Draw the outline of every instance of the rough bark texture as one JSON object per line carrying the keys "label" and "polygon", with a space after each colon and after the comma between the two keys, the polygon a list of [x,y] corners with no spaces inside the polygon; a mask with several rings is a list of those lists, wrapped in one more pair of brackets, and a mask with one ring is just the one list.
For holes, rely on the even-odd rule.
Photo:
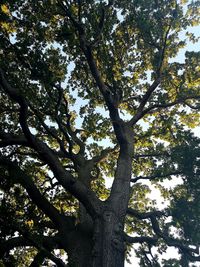
{"label": "rough bark texture", "polygon": [[84,266],[93,267],[123,267],[125,259],[125,249],[126,249],[122,233],[122,225],[114,212],[109,210],[105,210],[100,218],[96,218],[94,225],[93,230],[86,224],[80,224],[72,231],[68,234],[60,234],[60,238],[62,245],[68,253],[68,266],[73,267],[86,267]]}
{"label": "rough bark texture", "polygon": [[68,235],[68,240],[67,244],[68,250],[67,248],[68,254],[68,259],[69,263],[68,266],[71,267],[76,267],[92,266],[92,240],[91,236],[89,236],[80,231],[78,231],[76,230]]}
{"label": "rough bark texture", "polygon": [[105,210],[101,219],[97,220],[95,225],[94,242],[95,240],[94,248],[94,252],[93,267],[101,267],[99,266],[106,267],[124,267],[125,248],[124,243],[122,237],[122,226],[118,218],[114,212],[109,210]]}

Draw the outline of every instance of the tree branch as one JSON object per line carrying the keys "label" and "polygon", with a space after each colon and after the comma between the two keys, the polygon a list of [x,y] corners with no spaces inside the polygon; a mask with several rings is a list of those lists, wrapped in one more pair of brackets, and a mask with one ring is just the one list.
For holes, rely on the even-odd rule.
{"label": "tree branch", "polygon": [[4,157],[0,157],[0,164],[7,167],[10,177],[13,181],[17,181],[17,183],[20,183],[26,190],[29,196],[36,205],[55,223],[58,227],[59,228],[63,226],[65,222],[65,216],[61,215],[55,207],[42,195],[34,183],[31,177],[26,174],[26,172],[21,169],[20,168],[17,164],[9,160]]}
{"label": "tree branch", "polygon": [[197,108],[192,106],[185,102],[186,100],[199,99],[200,99],[200,95],[192,95],[194,96],[183,97],[174,101],[174,102],[167,103],[161,104],[156,104],[149,107],[139,113],[138,113],[133,117],[134,119],[135,120],[131,119],[131,120],[133,123],[134,124],[147,114],[151,112],[151,111],[156,112],[158,110],[164,109],[180,104],[184,104],[188,106],[192,109],[199,109]]}
{"label": "tree branch", "polygon": [[[138,211],[131,208],[127,208],[127,214],[137,218],[141,220],[146,219],[150,219],[152,226],[153,230],[157,237],[150,238],[148,237],[143,237],[141,238],[141,242],[148,242],[153,245],[157,242],[158,238],[162,238],[166,243],[169,246],[173,246],[179,248],[184,254],[186,253],[188,257],[189,257],[191,261],[198,261],[200,260],[200,256],[194,256],[193,253],[198,254],[199,254],[199,247],[193,248],[190,247],[183,244],[180,240],[172,238],[162,232],[159,225],[157,218],[159,218],[163,216],[170,216],[170,214],[168,214],[169,210],[161,211],[155,211],[143,213],[138,212]],[[139,242],[140,244],[140,237],[127,237],[127,241],[131,243]],[[155,243],[152,243],[152,241],[155,242]]]}
{"label": "tree branch", "polygon": [[136,159],[140,158],[144,158],[148,157],[146,158],[153,157],[159,157],[166,156],[170,156],[169,152],[167,151],[160,152],[160,153],[155,151],[155,154],[154,152],[147,154],[134,154],[134,158]]}
{"label": "tree branch", "polygon": [[0,130],[0,139],[1,139],[0,143],[0,147],[5,147],[11,145],[20,145],[30,147],[30,145],[25,137],[21,135],[22,136],[17,136],[13,134],[7,133],[4,132]]}
{"label": "tree branch", "polygon": [[[3,256],[5,252],[9,251],[17,247],[21,247],[32,246],[32,242],[24,237],[22,236],[18,236],[20,237],[15,237],[7,239],[0,243],[0,255],[2,255]],[[34,236],[35,241],[36,240],[40,240],[41,243],[48,244],[50,245],[54,244],[56,248],[57,244],[58,243],[56,243],[58,239],[56,236],[46,236],[36,235],[38,236]]]}
{"label": "tree branch", "polygon": [[11,238],[0,243],[0,254],[2,258],[4,254],[4,253],[13,249],[16,247],[20,247],[31,246],[32,244],[31,242],[23,237],[13,237],[15,238]]}
{"label": "tree branch", "polygon": [[[63,267],[67,267],[66,266],[62,260],[58,258],[52,253],[51,252],[52,249],[56,248],[58,243],[59,243],[59,237],[57,236],[49,236],[33,235],[27,231],[23,229],[16,224],[14,225],[13,225],[15,230],[19,232],[22,236],[23,237],[15,237],[8,240],[0,244],[0,249],[1,247],[2,245],[2,251],[0,250],[0,255],[4,254],[5,253],[9,250],[13,248],[14,244],[16,246],[20,246],[24,244],[26,246],[32,246],[45,253],[46,257],[55,262],[57,266]],[[0,220],[2,224],[6,223],[2,220]]]}
{"label": "tree branch", "polygon": [[129,243],[144,243],[144,242],[152,245],[156,245],[156,244],[158,240],[158,238],[156,237],[149,237],[145,236],[135,237],[130,236],[124,233],[124,237],[123,235],[125,241]]}
{"label": "tree branch", "polygon": [[[111,91],[106,85],[98,68],[94,57],[92,52],[92,48],[86,40],[85,33],[83,28],[82,25],[75,20],[70,12],[69,8],[58,1],[78,33],[78,37],[80,42],[80,46],[85,56],[92,75],[105,101],[106,105],[108,108],[115,132],[117,139],[119,143],[123,142],[125,138],[123,128],[123,124],[124,124],[120,118],[118,107],[116,104],[116,101],[115,96]],[[109,6],[113,3],[109,3],[109,5],[107,6]]]}
{"label": "tree branch", "polygon": [[[102,96],[109,111],[110,118],[113,126],[116,138],[120,146],[120,150],[115,177],[111,190],[110,198],[108,200],[109,203],[116,212],[122,218],[125,216],[127,204],[129,199],[130,185],[132,163],[133,151],[133,132],[131,128],[131,125],[125,122],[120,118],[118,106],[119,102],[119,95],[115,94],[110,90],[109,86],[106,85],[99,68],[98,68],[96,60],[93,54],[91,45],[87,42],[84,29],[72,16],[69,9],[65,7],[66,14],[75,28],[77,32],[77,36],[79,39],[80,47],[83,53],[84,54],[92,76],[95,81],[98,88]],[[119,205],[122,195],[125,196],[124,200],[123,205]],[[113,4],[109,1],[109,5]]]}
{"label": "tree branch", "polygon": [[144,96],[143,97],[138,108],[138,109],[136,113],[133,117],[129,122],[129,123],[132,127],[138,120],[144,116],[143,114],[143,110],[146,104],[154,90],[156,89],[160,82],[160,77],[158,77],[151,85],[148,89]]}
{"label": "tree branch", "polygon": [[131,181],[132,183],[136,183],[139,180],[152,180],[161,178],[165,178],[169,176],[176,175],[180,175],[183,173],[179,171],[172,171],[174,172],[170,172],[165,174],[160,174],[158,173],[154,175],[148,176],[139,176],[135,178],[132,178]]}
{"label": "tree branch", "polygon": [[98,163],[107,158],[107,156],[111,153],[113,153],[117,150],[118,146],[117,144],[114,148],[108,148],[101,151],[99,155],[93,157],[91,160],[92,161],[95,163]]}
{"label": "tree branch", "polygon": [[172,20],[165,34],[163,42],[163,46],[160,50],[160,54],[158,68],[156,71],[156,76],[157,78],[155,80],[148,89],[141,101],[137,111],[135,115],[133,117],[129,122],[132,126],[140,119],[144,116],[143,114],[143,110],[150,97],[152,94],[156,89],[160,83],[161,79],[163,62],[164,62],[165,55],[167,44],[167,40],[169,32],[171,28],[171,23],[172,25],[173,20]]}
{"label": "tree branch", "polygon": [[97,28],[96,35],[95,37],[94,35],[94,40],[91,42],[90,43],[91,47],[95,46],[100,40],[100,38],[102,34],[105,22],[107,18],[107,10],[113,5],[113,1],[109,1],[107,5],[103,7],[102,6],[101,13],[101,14]]}
{"label": "tree branch", "polygon": [[159,224],[155,216],[151,216],[150,219],[151,219],[152,227],[154,231],[157,236],[162,238],[166,243],[169,246],[171,246],[179,248],[182,253],[187,255],[191,261],[200,261],[200,256],[194,256],[193,253],[198,254],[199,254],[199,247],[193,248],[190,247],[186,245],[182,244],[181,240],[175,239],[168,236],[161,231]]}
{"label": "tree branch", "polygon": [[12,88],[5,78],[2,70],[0,68],[0,83],[5,92],[9,95],[11,99],[12,99],[20,105],[20,124],[25,136],[29,142],[31,146],[35,149],[40,156],[50,167],[55,176],[62,186],[84,204],[90,215],[95,216],[99,209],[101,204],[101,202],[97,197],[93,191],[86,186],[81,182],[74,178],[73,175],[66,171],[61,164],[58,159],[52,151],[48,146],[48,145],[43,142],[34,136],[30,131],[27,122],[28,113],[27,115],[28,107],[27,103],[24,98],[16,89]]}
{"label": "tree branch", "polygon": [[37,267],[42,266],[42,264],[46,256],[46,253],[45,252],[41,250],[41,251],[38,252],[35,256],[33,260],[29,266],[30,267]]}
{"label": "tree branch", "polygon": [[150,212],[143,212],[143,213],[136,210],[132,208],[128,208],[127,210],[127,214],[131,216],[135,217],[141,220],[144,219],[148,219],[152,217],[152,216],[156,217],[160,217],[159,218],[163,216],[166,216],[167,215],[167,211],[159,211],[155,210]]}

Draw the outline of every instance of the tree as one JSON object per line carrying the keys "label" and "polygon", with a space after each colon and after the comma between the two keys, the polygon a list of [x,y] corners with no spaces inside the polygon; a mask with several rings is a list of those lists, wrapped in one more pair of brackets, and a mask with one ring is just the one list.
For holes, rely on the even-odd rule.
{"label": "tree", "polygon": [[[1,97],[0,164],[1,212],[0,227],[1,231],[0,250],[2,266],[48,266],[54,262],[56,266],[66,266],[65,258],[67,254],[68,266],[122,267],[132,247],[140,261],[140,266],[189,266],[189,263],[200,261],[199,248],[200,235],[199,160],[200,139],[193,135],[192,128],[199,125],[199,64],[200,52],[185,52],[185,61],[181,62],[177,59],[178,52],[185,47],[188,40],[195,42],[195,36],[188,30],[198,24],[198,1],[151,0],[81,1],[46,0],[42,1],[2,1],[1,3],[0,24],[0,83]],[[162,260],[161,254],[169,247],[175,247],[181,259]],[[158,190],[166,206],[159,207],[155,199],[149,195]]]}

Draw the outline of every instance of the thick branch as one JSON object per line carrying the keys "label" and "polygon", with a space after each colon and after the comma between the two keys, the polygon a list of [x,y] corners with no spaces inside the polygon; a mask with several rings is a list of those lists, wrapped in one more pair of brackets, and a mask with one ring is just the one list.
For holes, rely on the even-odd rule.
{"label": "thick branch", "polygon": [[[3,255],[4,255],[4,253],[9,251],[17,247],[22,247],[31,246],[33,245],[31,241],[22,236],[18,236],[20,237],[14,237],[7,240],[5,240],[1,243],[0,244],[0,254]],[[41,245],[42,243],[50,245],[50,244],[53,245],[53,243],[56,248],[57,244],[57,237],[40,236],[38,235],[39,236],[34,236],[35,241],[36,240],[40,240]]]}
{"label": "thick branch", "polygon": [[25,171],[21,170],[19,166],[16,163],[12,162],[5,158],[1,157],[0,160],[0,164],[6,166],[11,178],[15,181],[15,180],[23,186],[26,190],[29,196],[32,200],[58,227],[62,227],[65,222],[65,219],[51,203],[42,195],[34,183],[31,177],[26,174]]}
{"label": "thick branch", "polygon": [[23,237],[15,237],[10,239],[9,239],[0,243],[0,255],[3,256],[5,252],[9,251],[17,247],[22,247],[31,246],[32,244],[31,242]]}
{"label": "thick branch", "polygon": [[148,89],[144,96],[143,97],[138,108],[137,112],[130,121],[129,120],[130,125],[134,125],[138,120],[144,116],[143,114],[144,112],[143,110],[152,93],[153,93],[158,86],[160,82],[160,77],[158,77],[152,84]]}
{"label": "thick branch", "polygon": [[153,230],[157,237],[150,238],[148,237],[125,237],[127,238],[127,242],[133,243],[140,242],[140,238],[141,238],[141,242],[146,242],[152,244],[154,243],[151,242],[157,242],[158,238],[162,238],[166,243],[169,246],[173,246],[179,248],[182,252],[187,254],[191,261],[198,261],[200,260],[200,256],[194,256],[193,253],[198,254],[199,254],[199,247],[193,248],[183,244],[180,240],[172,238],[162,232],[159,225],[157,218],[159,218],[162,216],[168,216],[168,211],[155,211],[143,213],[141,213],[131,208],[128,208],[127,213],[127,214],[135,217],[141,220],[146,219],[150,219],[152,226]]}
{"label": "thick branch", "polygon": [[130,236],[126,234],[124,234],[124,240],[129,243],[144,243],[144,242],[152,245],[156,245],[156,244],[158,240],[158,238],[156,237],[149,237],[145,236],[135,237]]}
{"label": "thick branch", "polygon": [[[106,85],[99,70],[97,66],[96,61],[93,55],[91,46],[86,40],[85,34],[84,30],[82,26],[79,22],[75,20],[70,12],[69,8],[66,6],[59,2],[64,11],[71,21],[76,30],[77,30],[80,43],[80,46],[85,56],[92,75],[105,101],[106,105],[108,108],[115,132],[118,142],[119,140],[119,145],[125,138],[123,132],[123,123],[120,118],[117,105],[116,106],[116,101],[115,96]],[[109,6],[113,3],[109,3],[108,7]]]}
{"label": "thick branch", "polygon": [[152,216],[157,217],[166,216],[166,214],[167,216],[166,211],[157,211],[157,210],[149,212],[140,212],[132,208],[128,208],[127,210],[127,214],[137,218],[140,219],[148,219],[152,217]]}
{"label": "thick branch", "polygon": [[199,254],[199,247],[193,248],[192,248],[188,246],[183,244],[181,240],[175,239],[170,237],[162,232],[160,228],[159,224],[155,216],[151,216],[150,220],[151,218],[152,227],[154,231],[157,236],[162,238],[166,243],[169,246],[171,246],[179,248],[182,253],[187,255],[191,261],[200,261],[200,256],[194,256],[193,253],[198,254]]}
{"label": "thick branch", "polygon": [[[131,169],[132,165],[133,149],[133,133],[130,125],[121,120],[119,113],[118,106],[116,102],[116,95],[112,93],[112,92],[106,84],[98,67],[93,53],[91,45],[87,42],[84,29],[83,29],[82,25],[75,21],[70,12],[69,8],[65,6],[64,9],[66,14],[77,31],[81,49],[85,57],[90,70],[93,77],[99,90],[103,97],[106,105],[109,111],[110,116],[113,126],[116,137],[118,142],[120,146],[120,150],[115,177],[112,187],[110,197],[108,201],[110,206],[119,215],[122,220],[124,219],[129,198],[130,189]],[[113,4],[110,1],[109,5]],[[123,197],[123,203],[121,202]]]}
{"label": "thick branch", "polygon": [[162,47],[159,52],[160,52],[159,62],[158,67],[156,71],[156,75],[157,77],[150,87],[149,87],[147,91],[143,97],[141,101],[138,109],[136,113],[130,121],[130,125],[132,125],[136,124],[136,122],[144,116],[143,113],[144,108],[145,106],[152,94],[158,86],[160,84],[162,73],[162,69],[166,51],[167,45],[167,40],[171,27],[173,20],[172,20],[164,36],[163,41]]}
{"label": "thick branch", "polygon": [[55,176],[60,183],[65,189],[71,193],[80,201],[84,204],[89,213],[94,217],[98,211],[99,206],[100,202],[93,191],[92,191],[81,182],[74,178],[70,173],[65,170],[61,164],[58,159],[49,147],[43,142],[34,136],[30,131],[27,122],[27,116],[28,106],[26,101],[23,96],[19,94],[17,90],[11,87],[5,78],[2,70],[0,70],[0,83],[4,90],[10,97],[12,99],[17,102],[20,106],[20,124],[25,136],[33,148],[37,151],[40,156],[50,167]]}
{"label": "thick branch", "polygon": [[[57,265],[55,266],[62,267],[67,267],[67,266],[61,259],[57,257],[51,252],[55,246],[54,242],[53,242],[49,240],[47,240],[51,242],[47,245],[47,242],[44,242],[40,244],[36,242],[35,241],[34,237],[29,235],[27,235],[26,238],[31,241],[34,246],[39,250],[37,251],[43,252],[47,256],[44,258],[47,258],[54,262]],[[36,267],[38,265],[34,266]]]}
{"label": "thick branch", "polygon": [[133,125],[134,124],[142,118],[147,114],[158,111],[162,109],[166,109],[170,107],[172,107],[179,104],[184,104],[188,106],[192,109],[194,109],[194,107],[187,105],[189,104],[184,101],[189,100],[191,100],[200,99],[200,95],[192,95],[185,97],[181,97],[178,99],[172,102],[161,104],[155,104],[143,110],[139,113],[136,114],[130,122],[132,121]]}
{"label": "thick branch", "polygon": [[95,46],[100,40],[101,38],[101,34],[102,34],[105,22],[106,21],[108,17],[107,14],[107,10],[113,5],[113,1],[108,1],[108,4],[106,6],[102,7],[101,11],[101,15],[99,19],[99,22],[97,27],[96,36],[94,36],[94,40],[90,43],[91,46]]}
{"label": "thick branch", "polygon": [[1,139],[0,143],[0,147],[3,147],[11,145],[20,145],[29,147],[30,146],[27,140],[24,136],[16,136],[12,134],[3,132],[4,131],[0,131],[0,139]]}
{"label": "thick branch", "polygon": [[115,152],[117,150],[118,146],[113,147],[115,148],[108,148],[101,151],[99,155],[93,157],[92,160],[94,163],[98,163],[102,161],[107,158],[109,154]]}
{"label": "thick branch", "polygon": [[98,87],[104,98],[106,104],[109,110],[111,119],[113,120],[113,126],[115,122],[120,120],[120,118],[118,110],[113,100],[113,96],[111,92],[105,84],[102,78],[100,71],[99,71],[92,53],[91,47],[87,44],[85,40],[85,36],[82,34],[79,35],[80,41],[80,43],[82,50],[84,53],[91,71],[92,75],[95,80]]}
{"label": "thick branch", "polygon": [[134,183],[138,181],[139,180],[151,180],[163,178],[168,177],[174,175],[180,175],[183,173],[179,171],[174,171],[172,172],[171,172],[163,174],[158,174],[158,173],[154,175],[146,176],[139,176],[132,179],[131,180],[132,183]]}
{"label": "thick branch", "polygon": [[169,152],[168,151],[164,151],[162,152],[154,152],[147,154],[148,153],[142,154],[134,154],[134,158],[136,159],[140,158],[144,158],[148,157],[146,158],[153,157],[159,157],[159,158],[163,156],[170,156]]}
{"label": "thick branch", "polygon": [[[33,235],[27,231],[23,229],[16,224],[14,226],[13,224],[14,229],[20,233],[23,237],[20,237],[12,238],[6,241],[2,244],[2,254],[3,254],[11,249],[15,244],[15,246],[19,246],[24,244],[26,246],[32,246],[38,249],[38,251],[42,251],[45,253],[46,257],[56,263],[56,266],[65,267],[67,267],[66,266],[62,260],[58,258],[52,253],[50,252],[55,248],[57,248],[57,244],[59,243],[58,237],[56,236],[45,236]],[[5,222],[0,220],[3,225]]]}
{"label": "thick branch", "polygon": [[115,178],[112,185],[111,192],[110,196],[108,200],[108,201],[113,209],[114,207],[116,214],[117,212],[119,217],[120,216],[122,220],[124,220],[130,196],[130,184],[132,168],[133,152],[133,134],[132,129],[128,128],[129,127],[124,127],[123,131],[126,138],[123,142],[120,147],[119,156],[117,161],[117,165],[115,173]]}
{"label": "thick branch", "polygon": [[[53,137],[58,143],[60,147],[60,149],[62,152],[65,158],[67,158],[71,159],[71,154],[66,151],[63,140],[60,139],[56,131],[57,130],[53,130],[49,127],[48,126],[44,121],[42,117],[38,111],[38,110],[34,108],[34,107],[29,104],[29,105],[34,113],[38,119],[40,123],[43,127],[48,135]],[[70,141],[68,136],[67,140],[70,145]]]}
{"label": "thick branch", "polygon": [[30,267],[38,267],[42,266],[42,264],[46,256],[46,253],[45,252],[41,250],[41,251],[38,252],[29,266]]}

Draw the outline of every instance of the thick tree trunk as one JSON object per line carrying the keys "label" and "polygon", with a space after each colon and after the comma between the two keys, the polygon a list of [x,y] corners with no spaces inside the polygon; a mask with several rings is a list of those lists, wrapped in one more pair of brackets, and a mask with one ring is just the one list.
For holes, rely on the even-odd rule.
{"label": "thick tree trunk", "polygon": [[87,225],[78,225],[75,230],[69,233],[64,238],[64,234],[61,235],[62,243],[65,247],[68,254],[68,267],[124,267],[125,255],[125,244],[123,240],[122,231],[122,226],[117,217],[113,211],[105,210],[103,214],[100,218],[97,218],[93,226],[93,234],[91,231],[91,227],[87,228]]}
{"label": "thick tree trunk", "polygon": [[93,258],[93,263],[92,267],[123,267],[125,258],[125,245],[123,241],[122,232],[122,226],[117,217],[113,211],[106,210],[103,214],[102,218],[96,220],[95,225],[94,237]]}
{"label": "thick tree trunk", "polygon": [[62,244],[66,251],[67,251],[68,257],[68,267],[92,267],[92,256],[93,242],[92,235],[88,233],[78,229],[76,229],[76,230],[70,233],[68,233],[66,237],[62,236]]}
{"label": "thick tree trunk", "polygon": [[[123,237],[124,222],[128,205],[130,193],[130,185],[132,165],[133,149],[133,130],[127,126],[119,124],[119,127],[123,127],[115,130],[119,131],[120,151],[114,180],[110,196],[103,204],[96,214],[92,219],[92,235],[90,240],[86,233],[85,238],[79,236],[73,237],[73,242],[76,243],[72,251],[76,254],[76,265],[70,265],[68,266],[86,267],[124,267],[126,246]],[[90,223],[91,216],[88,219],[86,209],[80,206],[80,218],[81,220],[80,225],[84,222]],[[88,256],[82,260],[84,252]],[[74,259],[73,255],[69,253],[69,258]],[[86,265],[85,261],[88,261]]]}

